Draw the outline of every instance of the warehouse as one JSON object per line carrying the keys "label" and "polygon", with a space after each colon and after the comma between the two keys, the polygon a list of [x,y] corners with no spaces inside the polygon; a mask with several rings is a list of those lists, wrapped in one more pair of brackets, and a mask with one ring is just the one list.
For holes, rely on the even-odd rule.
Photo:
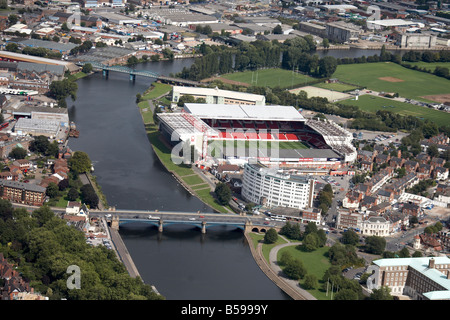
{"label": "warehouse", "polygon": [[39,119],[20,118],[17,122],[14,127],[14,132],[20,135],[24,135],[29,134],[35,136],[43,135],[52,138],[56,136],[60,130],[60,122],[55,120],[51,121]]}

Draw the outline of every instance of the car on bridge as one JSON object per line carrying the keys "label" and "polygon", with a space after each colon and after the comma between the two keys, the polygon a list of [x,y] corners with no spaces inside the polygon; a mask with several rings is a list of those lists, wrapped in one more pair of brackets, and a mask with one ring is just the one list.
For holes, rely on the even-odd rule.
{"label": "car on bridge", "polygon": [[150,220],[159,220],[160,218],[160,217],[149,215],[148,218]]}

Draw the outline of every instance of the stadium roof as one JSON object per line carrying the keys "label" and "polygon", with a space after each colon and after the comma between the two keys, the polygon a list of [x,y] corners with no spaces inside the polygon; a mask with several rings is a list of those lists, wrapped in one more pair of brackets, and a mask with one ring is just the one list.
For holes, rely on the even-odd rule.
{"label": "stadium roof", "polygon": [[186,103],[183,110],[200,118],[219,119],[233,119],[246,120],[277,121],[305,121],[305,119],[293,106],[264,106],[242,105],[209,104]]}

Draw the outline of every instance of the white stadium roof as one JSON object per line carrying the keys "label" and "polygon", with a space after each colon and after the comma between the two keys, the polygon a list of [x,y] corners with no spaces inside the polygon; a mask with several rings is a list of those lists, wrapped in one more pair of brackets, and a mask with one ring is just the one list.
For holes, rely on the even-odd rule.
{"label": "white stadium roof", "polygon": [[259,120],[266,121],[305,121],[306,119],[292,106],[272,106],[236,105],[214,104],[208,104],[186,103],[183,110],[200,118],[219,119]]}

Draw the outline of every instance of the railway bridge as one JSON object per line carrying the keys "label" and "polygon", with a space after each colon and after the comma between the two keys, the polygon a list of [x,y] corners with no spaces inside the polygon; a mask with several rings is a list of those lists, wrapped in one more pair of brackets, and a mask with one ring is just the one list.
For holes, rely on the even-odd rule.
{"label": "railway bridge", "polygon": [[118,65],[109,66],[97,61],[85,61],[77,63],[77,65],[82,66],[86,64],[91,64],[94,70],[101,70],[104,77],[108,77],[110,71],[124,73],[129,74],[130,81],[135,81],[136,76],[141,76],[155,79],[158,81],[171,84],[178,84],[186,86],[199,86],[202,84],[200,82],[179,78],[164,76],[154,72],[146,70],[138,70],[124,66]]}

